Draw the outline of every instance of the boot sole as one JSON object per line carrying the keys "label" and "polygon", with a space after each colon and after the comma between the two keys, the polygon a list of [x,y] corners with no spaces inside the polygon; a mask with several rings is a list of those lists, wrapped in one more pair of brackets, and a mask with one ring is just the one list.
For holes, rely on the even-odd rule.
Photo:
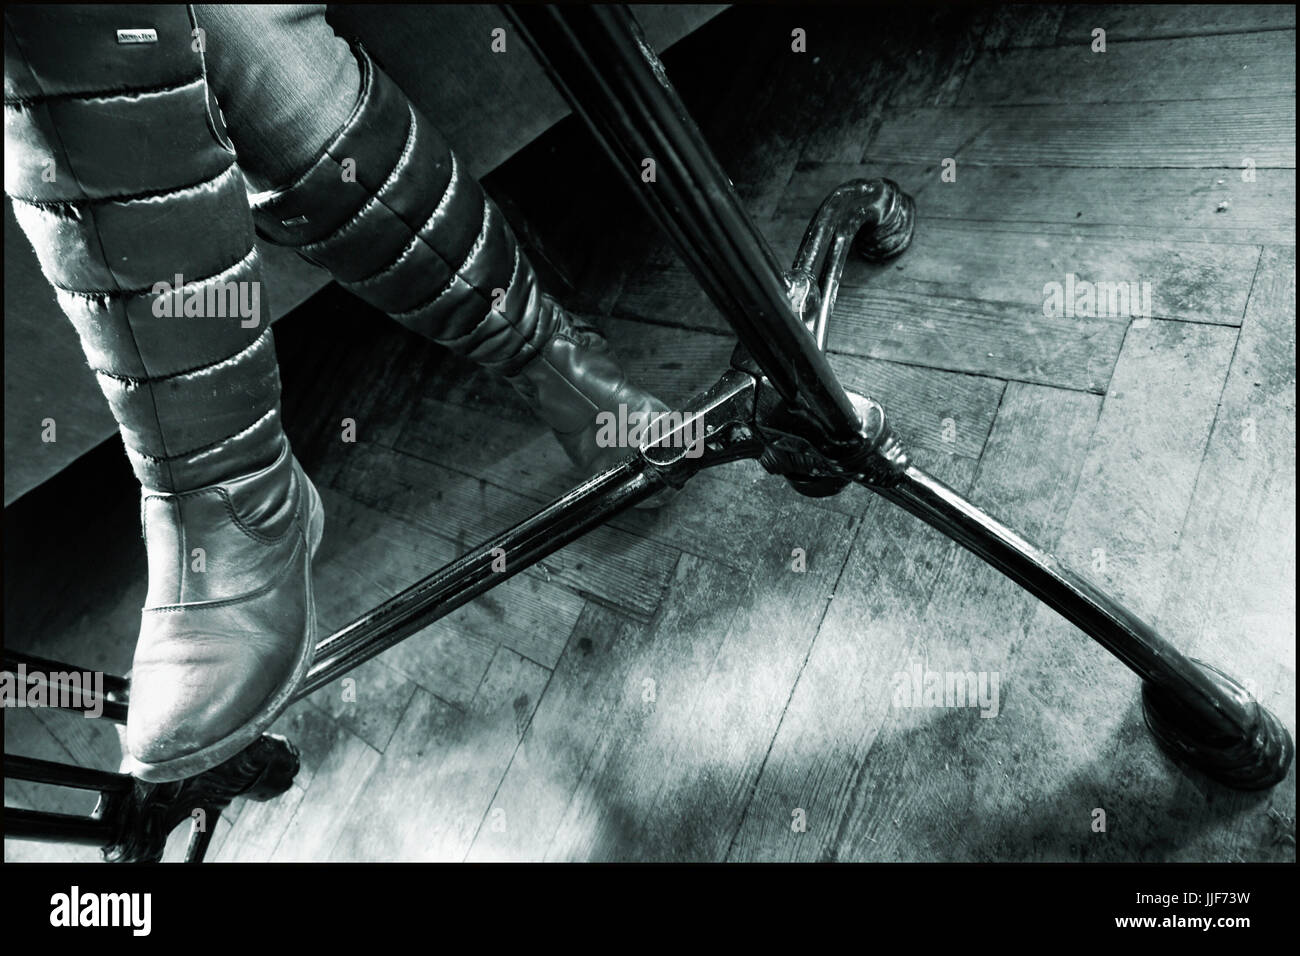
{"label": "boot sole", "polygon": [[312,564],[323,536],[324,514],[319,495],[309,479],[305,481],[309,496],[307,528],[308,557],[306,562],[307,620],[307,638],[301,648],[291,676],[261,710],[235,731],[214,743],[188,754],[158,763],[146,763],[126,754],[124,770],[142,781],[156,783],[176,781],[197,775],[215,767],[239,753],[260,737],[288,706],[311,666],[315,652],[317,626],[312,579]]}

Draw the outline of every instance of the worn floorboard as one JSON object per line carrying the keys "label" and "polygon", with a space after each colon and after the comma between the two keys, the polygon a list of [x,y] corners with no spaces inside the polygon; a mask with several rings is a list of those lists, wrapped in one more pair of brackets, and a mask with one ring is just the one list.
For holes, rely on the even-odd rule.
{"label": "worn floorboard", "polygon": [[889,111],[869,147],[867,159],[882,162],[931,162],[936,157],[955,157],[960,165],[1194,168],[1240,169],[1247,158],[1258,168],[1295,168],[1295,98],[1293,93],[1270,96],[1249,96],[1211,101],[1189,100],[1108,103],[1103,107],[1090,103],[1058,103],[1028,106],[956,107]]}
{"label": "worn floorboard", "polygon": [[1244,96],[1268,97],[1295,93],[1295,35],[1293,29],[1252,33],[1235,33],[1162,39],[1107,40],[1106,52],[1093,52],[1091,40],[1050,48],[1015,49],[983,58],[973,64],[955,105],[1140,102],[1175,99],[1209,101]]}
{"label": "worn floorboard", "polygon": [[1109,39],[1136,40],[1296,29],[1295,5],[1275,4],[1231,4],[1188,4],[1184,5],[1118,4],[1105,7],[1073,5],[1063,10],[1057,42],[1062,44],[1091,41],[1093,28],[1105,28]]}

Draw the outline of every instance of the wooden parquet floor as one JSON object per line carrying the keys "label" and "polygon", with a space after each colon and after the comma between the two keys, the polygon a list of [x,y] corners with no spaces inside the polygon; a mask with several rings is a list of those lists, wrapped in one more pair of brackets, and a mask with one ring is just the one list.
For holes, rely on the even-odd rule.
{"label": "wooden parquet floor", "polygon": [[[848,384],[880,399],[921,463],[1127,601],[1181,648],[1242,678],[1295,731],[1295,7],[927,8],[733,8],[669,52],[667,66],[757,222],[787,258],[824,193],[848,177],[890,175],[917,197],[919,220],[912,249],[888,266],[849,265],[830,334],[834,366]],[[291,709],[276,727],[301,746],[304,767],[290,792],[270,804],[240,803],[220,822],[211,857],[218,860],[1294,860],[1295,775],[1266,795],[1240,796],[1180,770],[1156,749],[1143,726],[1136,678],[1104,651],[969,554],[862,489],[809,501],[748,462],[704,474],[664,510],[623,516]],[[560,450],[506,384],[425,343],[331,287],[276,326],[290,438],[324,496],[328,523],[315,577],[323,624],[334,628],[547,501],[574,481]],[[673,405],[714,380],[732,349],[728,328],[645,218],[623,195],[583,130],[566,120],[486,182],[537,240],[561,296],[604,328],[635,376]],[[11,520],[6,547],[6,641],[47,655],[120,672],[128,666],[144,584],[135,502],[119,448],[96,453]],[[54,712],[8,711],[5,750],[113,767],[117,744],[109,728]],[[1148,283],[1151,310],[1138,316],[1045,314],[1046,287],[1076,281]],[[997,679],[997,711],[899,704],[899,674],[976,672]],[[8,841],[7,860],[93,858],[93,851]],[[66,797],[10,783],[6,803],[71,809]],[[807,30],[808,53],[790,52],[792,28]],[[357,421],[357,443],[339,441],[342,418]],[[1091,52],[1093,27],[1107,29],[1107,52]],[[68,567],[70,542],[88,559]]]}

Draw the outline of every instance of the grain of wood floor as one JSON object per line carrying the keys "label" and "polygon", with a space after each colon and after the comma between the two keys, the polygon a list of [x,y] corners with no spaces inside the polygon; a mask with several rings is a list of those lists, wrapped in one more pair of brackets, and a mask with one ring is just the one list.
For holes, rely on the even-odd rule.
{"label": "grain of wood floor", "polygon": [[[786,258],[824,193],[848,177],[890,175],[916,196],[920,218],[911,250],[889,266],[849,265],[831,331],[832,363],[847,383],[881,400],[923,464],[1123,598],[1184,650],[1242,676],[1295,733],[1295,7],[1141,7],[930,10],[911,5],[856,16],[851,9],[732,9],[672,52],[667,65],[757,221]],[[291,709],[276,726],[302,748],[303,768],[290,792],[270,803],[239,802],[217,826],[215,860],[1294,860],[1295,772],[1269,794],[1241,796],[1181,771],[1157,751],[1141,723],[1137,678],[1071,626],[922,524],[863,491],[807,501],[749,462],[704,474],[661,513],[625,515]],[[324,625],[335,627],[533,509],[572,483],[560,451],[508,388],[327,289],[277,327],[291,439],[324,494],[328,524],[315,578]],[[732,347],[725,325],[570,122],[526,151],[487,183],[527,220],[577,305],[604,327],[637,378],[675,404],[716,378]],[[6,641],[55,657],[119,671],[128,667],[144,579],[134,503],[117,449],[94,460],[121,493],[20,521],[20,541],[43,556],[6,569]],[[112,767],[117,741],[101,724],[33,710],[7,712],[6,751]],[[1150,283],[1150,317],[1044,316],[1044,287],[1071,274],[1084,281]],[[896,675],[916,670],[997,675],[997,716],[969,708],[899,706]],[[6,860],[92,859],[91,850],[6,841]],[[73,810],[67,796],[7,782],[6,803]],[[93,571],[57,560],[73,532]],[[807,30],[808,54],[789,51],[793,27]],[[339,441],[341,418],[356,419],[358,442]],[[1091,52],[1093,28],[1106,28],[1106,53]],[[956,159],[956,181],[941,181],[944,158]]]}

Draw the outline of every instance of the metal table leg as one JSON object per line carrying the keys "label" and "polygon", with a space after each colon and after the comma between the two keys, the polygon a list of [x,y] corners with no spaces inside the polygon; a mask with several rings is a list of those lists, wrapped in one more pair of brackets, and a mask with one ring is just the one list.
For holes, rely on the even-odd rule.
{"label": "metal table leg", "polygon": [[[762,462],[805,494],[833,494],[852,481],[866,485],[964,545],[1030,591],[1116,655],[1144,679],[1144,712],[1156,740],[1166,751],[1229,786],[1253,790],[1274,785],[1286,776],[1295,749],[1287,729],[1225,673],[1186,657],[1123,606],[911,463],[876,402],[845,392],[822,355],[840,273],[853,242],[869,258],[884,259],[902,251],[911,239],[914,217],[911,200],[888,180],[855,181],[832,192],[809,228],[793,268],[783,273],[669,82],[664,69],[626,8],[522,6],[506,9],[559,89],[582,117],[632,189],[663,228],[741,341],[735,363],[760,378],[755,427],[764,447]],[[639,174],[646,158],[656,162],[655,182],[643,182]]]}

